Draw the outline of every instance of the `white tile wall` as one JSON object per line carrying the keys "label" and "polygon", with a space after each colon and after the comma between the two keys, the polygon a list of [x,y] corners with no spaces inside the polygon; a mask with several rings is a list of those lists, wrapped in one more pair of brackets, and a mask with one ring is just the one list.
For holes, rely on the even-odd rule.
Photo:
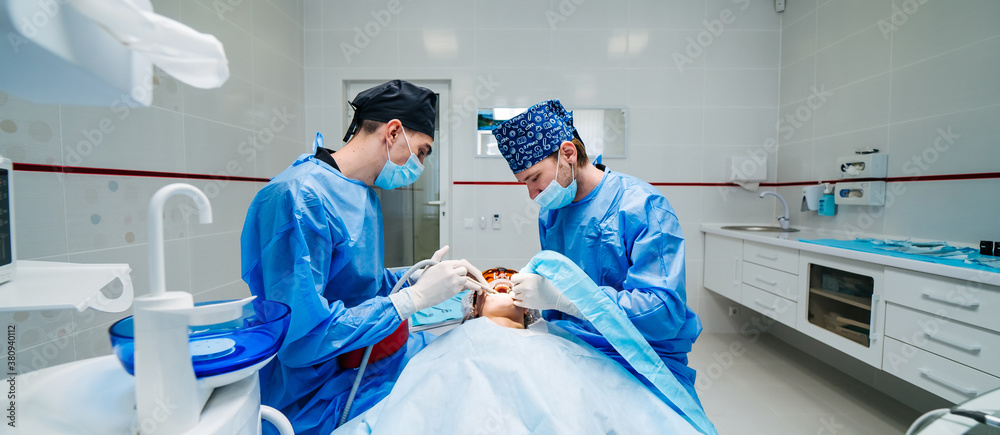
{"label": "white tile wall", "polygon": [[[777,178],[779,182],[830,180],[839,178],[834,160],[859,148],[878,148],[889,155],[889,177],[996,172],[996,119],[1000,105],[1000,87],[994,78],[1000,73],[1000,28],[986,24],[1000,13],[997,3],[983,1],[940,4],[932,2],[837,0],[814,2],[791,2],[783,17],[781,87],[782,118],[808,104],[808,87],[816,84],[833,93],[794,134],[782,135]],[[891,205],[876,208],[840,206],[836,217],[822,217],[812,213],[793,212],[793,222],[822,230],[863,231],[975,244],[996,234],[996,225],[978,217],[1000,212],[1000,203],[981,193],[996,180],[891,182],[888,189],[902,191]],[[801,194],[799,187],[779,188],[779,192],[798,198]],[[949,207],[926,207],[946,197]],[[961,225],[952,225],[956,218],[953,210],[960,210]],[[796,163],[811,156],[811,165]]]}
{"label": "white tile wall", "polygon": [[17,252],[18,258],[30,260],[67,253],[66,207],[63,185],[64,176],[60,174],[42,173],[16,173],[14,202],[16,207],[15,214]]}
{"label": "white tile wall", "polygon": [[885,74],[837,89],[829,89],[833,94],[815,115],[814,132],[815,137],[821,137],[873,127],[887,124],[889,116],[889,74]]}
{"label": "white tile wall", "polygon": [[[1000,4],[994,1],[984,0],[970,0],[962,3],[961,7],[953,8],[948,3],[934,2],[919,3],[915,9],[909,3],[903,9],[903,1],[895,0],[893,6],[904,13],[897,15],[896,22],[901,25],[882,25],[892,37],[893,47],[892,60],[894,67],[902,67],[921,60],[988,39],[998,35],[997,26],[989,24],[1000,14]],[[929,34],[938,35],[933,38],[927,38]]]}
{"label": "white tile wall", "polygon": [[894,70],[892,76],[892,121],[897,122],[997,104],[1000,100],[1000,86],[995,79],[1000,72],[1000,38],[993,38],[914,64]]}
{"label": "white tile wall", "polygon": [[817,48],[822,49],[839,42],[855,33],[874,25],[880,20],[890,18],[892,0],[836,0],[820,4],[818,11],[817,36]]}
{"label": "white tile wall", "polygon": [[817,83],[815,75],[816,67],[816,55],[809,56],[785,65],[781,68],[780,79],[780,105],[785,106],[797,102],[805,100],[812,93],[811,88]]}
{"label": "white tile wall", "polygon": [[61,133],[59,126],[59,107],[30,103],[0,91],[0,128],[2,140],[0,144],[0,153],[14,161],[27,163],[48,164],[62,164]]}
{"label": "white tile wall", "polygon": [[850,36],[838,43],[821,50],[817,53],[816,66],[816,82],[825,84],[827,88],[835,89],[845,85],[886,73],[889,69],[889,60],[890,44],[888,40],[884,39],[877,26],[873,26]]}
{"label": "white tile wall", "polygon": [[967,172],[972,173],[995,172],[999,166],[995,163],[1000,161],[1000,149],[997,145],[997,139],[1000,135],[1000,123],[995,122],[1000,116],[1000,106],[991,106],[986,108],[972,110],[892,124],[889,130],[889,148],[894,156],[889,161],[889,176],[899,177],[904,176],[950,174]]}
{"label": "white tile wall", "polygon": [[[154,0],[154,10],[219,38],[225,46],[232,77],[220,89],[194,89],[157,70],[155,74],[153,108],[132,109],[37,105],[0,93],[0,153],[18,163],[27,163],[199,174],[264,177],[276,174],[307,148],[305,129],[304,25],[319,28],[320,13],[307,20],[301,0],[246,0],[228,8],[230,2]],[[136,296],[148,293],[147,202],[155,190],[171,182],[189,182],[205,191],[213,205],[215,221],[208,225],[197,224],[189,198],[171,198],[165,210],[167,290],[193,291],[199,300],[230,299],[249,294],[240,277],[239,236],[250,200],[263,183],[242,181],[182,179],[15,171],[18,254],[23,259],[85,263],[129,263]],[[93,311],[54,310],[0,313],[0,322],[18,325],[18,353],[19,373],[110,353],[107,327],[132,312],[104,313]],[[248,138],[259,136],[260,153],[249,153]],[[322,67],[322,52],[309,58],[314,66]],[[103,290],[112,294],[120,290],[120,283],[113,283]],[[310,2],[309,11],[323,7],[316,2]]]}
{"label": "white tile wall", "polygon": [[229,12],[226,8],[219,9],[224,12],[221,19],[219,15],[214,13],[214,8],[211,1],[205,0],[197,2],[187,1],[180,2],[181,20],[191,27],[201,32],[211,34],[220,40],[224,47],[229,62],[230,74],[246,80],[252,80],[252,45],[244,42],[250,38],[252,34],[249,20],[252,7],[249,0],[245,0],[239,7]]}
{"label": "white tile wall", "polygon": [[[184,150],[175,146],[183,140],[182,114],[154,107],[128,109],[122,106],[109,108],[62,106],[60,110],[62,135],[66,166],[102,167],[121,169],[152,170],[171,172],[184,172]],[[144,140],[135,140],[140,137]]]}

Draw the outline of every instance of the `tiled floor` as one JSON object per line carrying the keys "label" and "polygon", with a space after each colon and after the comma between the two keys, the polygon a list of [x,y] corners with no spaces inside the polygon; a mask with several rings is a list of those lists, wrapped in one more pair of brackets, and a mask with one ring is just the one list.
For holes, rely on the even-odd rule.
{"label": "tiled floor", "polygon": [[911,408],[769,335],[750,336],[702,333],[690,355],[690,366],[698,370],[697,390],[708,414],[721,435],[783,434],[834,435],[865,434],[879,435],[902,434],[920,414]]}

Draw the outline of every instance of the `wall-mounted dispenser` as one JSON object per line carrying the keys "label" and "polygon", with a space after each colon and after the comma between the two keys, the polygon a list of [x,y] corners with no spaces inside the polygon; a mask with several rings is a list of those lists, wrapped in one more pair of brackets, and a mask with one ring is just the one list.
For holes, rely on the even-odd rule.
{"label": "wall-mounted dispenser", "polygon": [[840,178],[885,178],[887,175],[887,154],[870,153],[837,158],[837,165]]}
{"label": "wall-mounted dispenser", "polygon": [[765,181],[767,177],[767,164],[766,160],[757,161],[754,157],[746,156],[733,156],[728,159],[727,176],[726,181],[732,183],[738,184],[745,189],[752,191],[756,191],[759,187],[759,183]]}
{"label": "wall-mounted dispenser", "polygon": [[885,191],[886,183],[883,181],[876,181],[872,182],[846,182],[836,183],[834,190],[835,203],[839,205],[858,205],[881,206],[885,205]]}

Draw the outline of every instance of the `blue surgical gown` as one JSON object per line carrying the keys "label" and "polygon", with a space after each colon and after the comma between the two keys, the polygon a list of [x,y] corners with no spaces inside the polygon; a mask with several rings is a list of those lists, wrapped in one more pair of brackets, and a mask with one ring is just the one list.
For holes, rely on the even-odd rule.
{"label": "blue surgical gown", "polygon": [[[606,293],[613,299],[693,397],[697,397],[694,387],[695,371],[687,366],[687,355],[702,329],[699,318],[686,304],[684,242],[678,219],[666,198],[650,185],[632,176],[606,170],[602,180],[597,187],[584,198],[559,209],[541,212],[539,219],[541,249],[559,252],[572,260]],[[590,323],[556,311],[549,311],[543,316],[608,355],[636,374],[624,359]]]}
{"label": "blue surgical gown", "polygon": [[[291,307],[289,330],[274,360],[260,371],[262,402],[283,412],[291,421],[297,434],[329,434],[336,427],[357,371],[339,367],[336,357],[348,351],[374,344],[394,331],[403,322],[387,296],[400,277],[385,268],[381,206],[375,191],[360,181],[349,179],[329,165],[310,155],[303,155],[258,192],[249,208],[242,235],[242,274],[252,293],[260,298],[282,302]],[[387,395],[406,362],[429,342],[429,335],[411,334],[404,349],[369,365],[351,411],[351,416],[360,414]]]}

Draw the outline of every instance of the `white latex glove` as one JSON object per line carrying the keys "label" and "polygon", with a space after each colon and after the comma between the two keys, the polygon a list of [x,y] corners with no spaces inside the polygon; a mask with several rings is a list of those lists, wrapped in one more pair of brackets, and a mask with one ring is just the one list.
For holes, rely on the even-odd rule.
{"label": "white latex glove", "polygon": [[510,279],[514,285],[511,290],[511,296],[514,301],[514,305],[530,309],[547,310],[556,310],[584,320],[585,318],[578,308],[545,277],[532,273],[516,273]]}
{"label": "white latex glove", "polygon": [[[448,245],[443,246],[432,255],[431,259],[435,261],[440,262],[449,250],[450,246]],[[425,267],[413,272],[409,277],[407,284],[411,286],[418,281],[422,273],[429,267]]]}
{"label": "white latex glove", "polygon": [[430,267],[426,270],[415,284],[389,296],[394,306],[402,319],[406,319],[416,312],[443,302],[468,287],[468,273],[478,270],[465,260],[447,260]]}

